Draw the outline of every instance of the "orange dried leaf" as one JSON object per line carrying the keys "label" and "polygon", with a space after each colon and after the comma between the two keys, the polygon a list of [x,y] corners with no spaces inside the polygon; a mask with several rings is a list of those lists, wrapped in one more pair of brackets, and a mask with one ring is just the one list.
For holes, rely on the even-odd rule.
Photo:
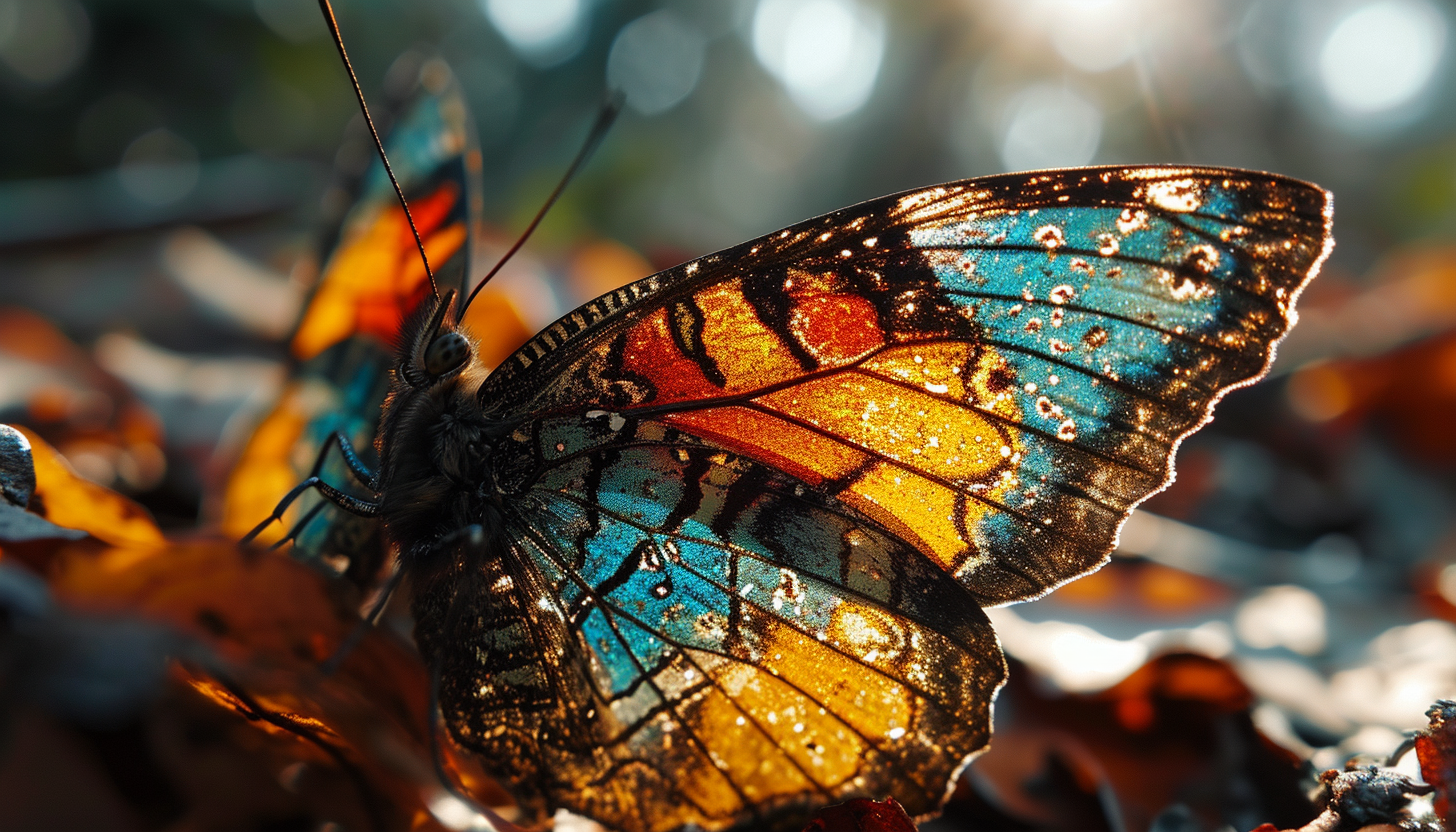
{"label": "orange dried leaf", "polygon": [[[416,652],[383,628],[367,630],[333,675],[325,675],[319,667],[358,626],[358,616],[338,582],[290,558],[215,540],[196,540],[151,547],[96,551],[79,547],[66,548],[51,561],[51,583],[57,598],[71,607],[94,613],[129,614],[162,621],[208,647],[215,660],[190,660],[176,669],[176,680],[201,698],[248,721],[266,750],[280,759],[334,766],[363,780],[387,803],[388,828],[403,828],[440,793],[430,758],[428,674]],[[473,771],[459,779],[487,803],[501,806],[509,799],[499,786]],[[459,774],[470,767],[450,765]]]}
{"label": "orange dried leaf", "polygon": [[37,486],[29,508],[57,525],[84,531],[102,541],[116,546],[153,545],[163,542],[162,534],[145,509],[128,498],[79,476],[58,452],[31,430],[17,427],[31,443]]}

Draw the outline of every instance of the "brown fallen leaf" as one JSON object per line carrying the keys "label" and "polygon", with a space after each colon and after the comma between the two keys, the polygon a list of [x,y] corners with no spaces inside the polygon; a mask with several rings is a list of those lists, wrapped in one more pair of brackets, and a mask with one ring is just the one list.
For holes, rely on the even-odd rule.
{"label": "brown fallen leaf", "polygon": [[961,817],[959,828],[971,830],[1042,830],[1145,829],[1171,809],[1208,828],[1250,826],[1268,819],[1289,828],[1305,824],[1318,814],[1303,792],[1301,759],[1261,735],[1250,718],[1254,697],[1232,666],[1219,660],[1194,654],[1169,654],[1154,659],[1115,686],[1093,695],[1053,694],[1036,687],[1029,671],[1015,663],[998,705],[997,733],[988,751],[970,764],[947,810],[947,818]]}
{"label": "brown fallen leaf", "polygon": [[[432,763],[428,673],[408,643],[381,628],[366,631],[331,676],[319,667],[358,625],[354,608],[331,579],[282,555],[247,549],[225,541],[195,540],[123,549],[67,548],[54,556],[48,577],[58,600],[68,608],[92,615],[132,616],[163,623],[192,640],[200,648],[176,662],[171,679],[206,701],[238,717],[255,735],[252,746],[280,772],[297,763],[332,771],[331,778],[350,785],[352,802],[368,824],[352,828],[394,829],[417,828],[429,814],[429,805],[443,794]],[[461,777],[487,804],[509,806],[509,796],[474,772]],[[470,769],[457,758],[449,758],[452,770]]]}
{"label": "brown fallen leaf", "polygon": [[[209,538],[166,539],[139,507],[112,491],[79,478],[41,438],[26,431],[34,462],[34,494],[27,502],[53,522],[85,530],[83,541],[47,540],[44,550],[1,543],[9,569],[30,569],[44,578],[56,612],[31,615],[35,627],[52,626],[86,640],[78,621],[116,628],[129,621],[172,636],[164,640],[172,658],[163,690],[139,718],[147,725],[139,754],[164,761],[171,791],[184,796],[191,829],[246,828],[249,816],[262,822],[281,810],[359,830],[437,829],[432,806],[448,798],[434,764],[428,673],[408,641],[383,628],[359,629],[358,594],[346,583],[281,555]],[[510,811],[510,797],[446,742],[439,756],[451,779],[488,805]],[[319,668],[353,633],[357,641],[330,675]],[[267,812],[257,816],[236,798],[240,782]],[[71,673],[80,689],[98,676],[82,662]],[[7,481],[27,487],[22,464]]]}

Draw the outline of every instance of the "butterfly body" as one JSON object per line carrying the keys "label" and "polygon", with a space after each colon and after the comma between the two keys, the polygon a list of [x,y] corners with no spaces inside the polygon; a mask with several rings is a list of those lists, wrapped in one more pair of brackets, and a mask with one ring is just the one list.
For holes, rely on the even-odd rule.
{"label": "butterfly body", "polygon": [[[1227,390],[1260,377],[1294,318],[1293,303],[1329,251],[1330,198],[1316,187],[1273,175],[1212,168],[1149,166],[1050,171],[947,183],[856,205],[643,279],[595,299],[551,324],[511,353],[487,358],[479,322],[456,322],[450,300],[389,272],[400,334],[388,391],[373,414],[380,472],[367,478],[380,529],[410,579],[417,646],[439,680],[440,709],[452,739],[505,781],[533,814],[565,807],[623,832],[665,832],[682,827],[793,826],[818,807],[855,796],[894,796],[915,816],[935,811],[960,767],[990,739],[990,704],[1007,668],[982,607],[1033,598],[1102,564],[1132,507],[1170,482],[1172,453]],[[357,339],[384,331],[375,299],[328,319],[355,318]],[[385,237],[404,264],[406,239],[365,230],[346,240],[334,263]],[[419,164],[433,194],[468,193],[469,182],[441,185]],[[296,551],[328,557],[329,537],[316,533]],[[424,222],[426,239],[468,240]],[[433,165],[462,169],[448,151]],[[464,140],[417,145],[462,149]]]}
{"label": "butterfly body", "polygon": [[438,555],[433,544],[448,533],[476,524],[496,533],[500,526],[498,499],[491,484],[489,454],[499,431],[483,414],[474,395],[486,373],[473,359],[471,342],[444,320],[445,304],[432,298],[423,301],[414,316],[402,325],[392,384],[383,404],[376,446],[381,462],[378,478],[379,513],[390,542],[399,548],[402,562],[411,573],[428,571]]}

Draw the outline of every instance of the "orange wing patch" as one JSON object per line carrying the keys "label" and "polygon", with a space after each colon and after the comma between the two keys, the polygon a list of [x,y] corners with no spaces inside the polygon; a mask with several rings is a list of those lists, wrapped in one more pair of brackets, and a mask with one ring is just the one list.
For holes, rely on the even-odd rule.
{"label": "orange wing patch", "polygon": [[[349,224],[341,243],[325,269],[317,291],[295,335],[291,351],[300,361],[312,358],[334,344],[361,332],[370,334],[387,343],[395,337],[404,314],[416,306],[429,290],[425,272],[404,212],[398,205],[388,205]],[[448,181],[428,196],[411,202],[411,210],[431,264],[442,265],[465,244],[468,234],[465,222],[443,224],[460,196],[460,186]]]}
{"label": "orange wing patch", "polygon": [[734,280],[700,291],[694,298],[703,313],[703,341],[726,380],[725,389],[730,392],[744,392],[791,379],[802,374],[803,370],[784,347],[783,340],[763,323],[743,299],[741,280]]}
{"label": "orange wing patch", "polygon": [[668,415],[663,419],[671,424],[745,454],[762,459],[804,481],[816,486],[827,479],[837,479],[847,476],[867,460],[866,454],[834,439],[785,421],[767,413],[745,407],[726,407],[703,411],[692,411]]}
{"label": "orange wing patch", "polygon": [[[784,471],[815,487],[832,480],[842,481],[842,499],[914,545],[953,573],[965,568],[977,553],[969,532],[1019,484],[1017,473],[1025,451],[1013,398],[996,389],[996,370],[1003,361],[989,348],[977,354],[964,342],[889,348],[864,360],[858,367],[807,380],[753,398],[750,404],[681,411],[659,417],[668,423]],[[678,359],[671,367],[701,386],[707,384],[696,364],[673,350]],[[681,381],[666,394],[681,395]]]}
{"label": "orange wing patch", "polygon": [[864,357],[886,343],[886,336],[880,324],[877,310],[871,302],[862,296],[844,291],[843,281],[835,274],[813,274],[794,271],[784,285],[794,304],[789,320],[789,328],[792,335],[805,350],[824,366],[842,366]]}
{"label": "orange wing patch", "polygon": [[[300,481],[299,470],[306,470],[312,459],[299,460],[294,457],[301,451],[308,451],[299,444],[308,424],[320,415],[337,406],[338,399],[326,385],[305,380],[292,382],[284,392],[276,406],[255,430],[234,467],[225,489],[222,504],[221,531],[229,537],[236,539],[244,535],[271,513],[279,498]],[[285,523],[269,526],[259,537],[259,543],[271,543],[281,538],[298,509],[293,506],[285,517]]]}
{"label": "orange wing patch", "polygon": [[879,326],[877,313],[873,305],[862,297],[845,294],[811,297],[796,305],[791,318],[790,325],[795,337],[806,350],[825,366],[841,366],[866,355],[885,343],[885,337]]}
{"label": "orange wing patch", "polygon": [[719,395],[724,392],[708,380],[700,366],[684,354],[673,341],[667,310],[658,310],[629,331],[624,361],[633,371],[647,377],[656,389],[659,401],[686,401]]}

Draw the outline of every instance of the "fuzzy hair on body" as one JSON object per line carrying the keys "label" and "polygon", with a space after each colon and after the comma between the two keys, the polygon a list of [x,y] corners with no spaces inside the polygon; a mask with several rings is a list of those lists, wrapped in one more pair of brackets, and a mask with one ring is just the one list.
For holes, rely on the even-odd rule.
{"label": "fuzzy hair on body", "polygon": [[501,514],[489,467],[491,444],[500,431],[499,425],[486,418],[475,394],[488,373],[478,360],[476,346],[452,319],[453,293],[441,299],[427,297],[400,326],[393,382],[384,404],[375,446],[381,461],[378,482],[386,539],[399,547],[400,566],[416,575],[432,571],[429,561],[444,554],[431,552],[444,537],[472,525],[481,526],[488,540],[499,535]]}

